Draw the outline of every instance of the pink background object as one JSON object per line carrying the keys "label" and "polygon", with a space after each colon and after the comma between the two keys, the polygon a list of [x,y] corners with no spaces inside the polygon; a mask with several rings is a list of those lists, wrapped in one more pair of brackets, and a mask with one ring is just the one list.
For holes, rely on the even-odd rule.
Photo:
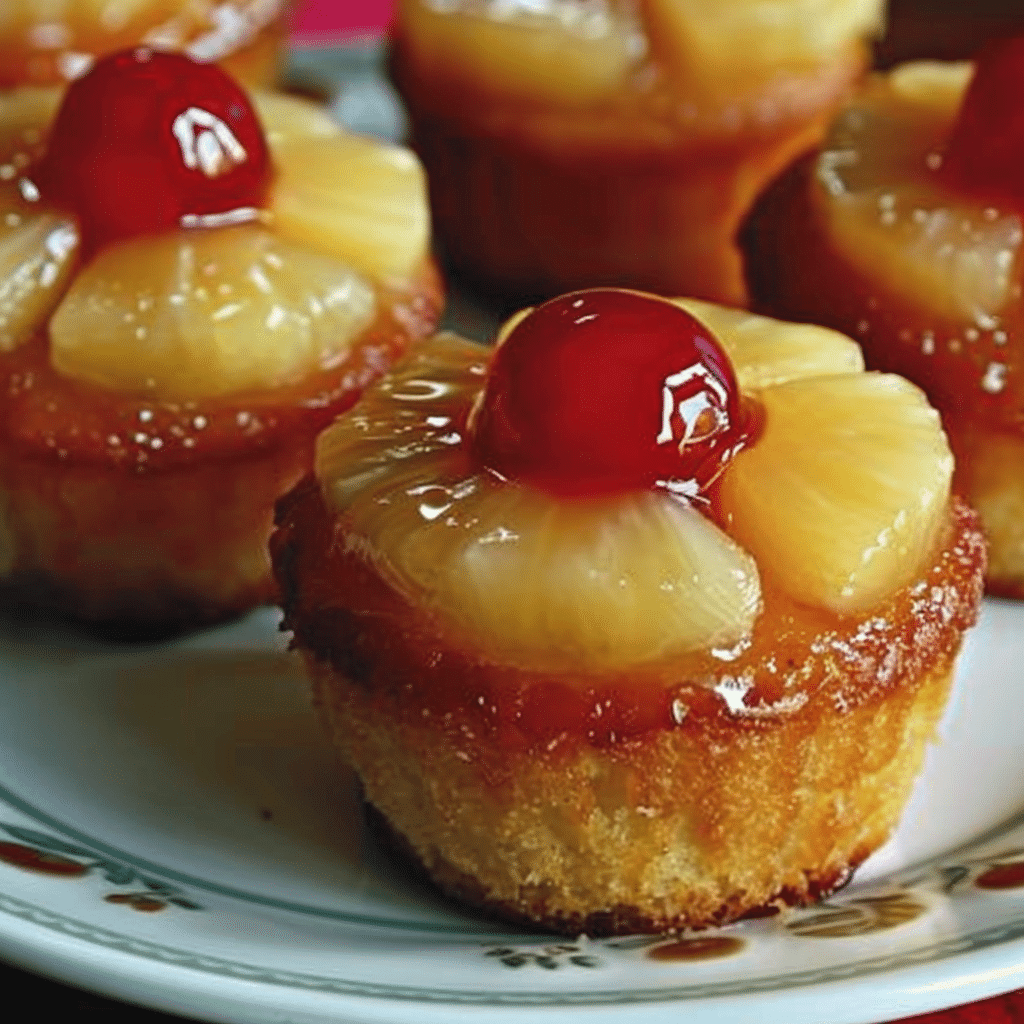
{"label": "pink background object", "polygon": [[293,21],[293,32],[295,40],[306,45],[338,41],[381,34],[390,19],[393,0],[297,0]]}

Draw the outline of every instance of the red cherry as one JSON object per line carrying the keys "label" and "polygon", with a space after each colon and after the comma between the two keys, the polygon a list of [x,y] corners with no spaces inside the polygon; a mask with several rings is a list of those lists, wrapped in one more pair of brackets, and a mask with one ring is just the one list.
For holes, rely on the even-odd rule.
{"label": "red cherry", "polygon": [[259,206],[263,202],[270,176],[269,156],[262,128],[244,91],[215,65],[198,63],[185,55],[140,48],[107,56],[69,87],[53,124],[46,153],[31,175],[43,196],[75,211],[88,240],[95,245],[115,238],[165,230],[197,218],[216,217]]}
{"label": "red cherry", "polygon": [[626,290],[596,289],[563,295],[535,309],[518,324],[495,352],[472,431],[475,454],[485,466],[506,478],[525,481],[562,495],[596,494],[659,486],[694,496],[714,479],[744,439],[738,387],[728,358],[707,329],[684,310],[666,300]]}
{"label": "red cherry", "polygon": [[1004,202],[1016,207],[1024,207],[1024,107],[1021,101],[1024,90],[1024,36],[991,42],[978,53],[974,72],[945,151],[941,173],[952,186],[997,202]]}

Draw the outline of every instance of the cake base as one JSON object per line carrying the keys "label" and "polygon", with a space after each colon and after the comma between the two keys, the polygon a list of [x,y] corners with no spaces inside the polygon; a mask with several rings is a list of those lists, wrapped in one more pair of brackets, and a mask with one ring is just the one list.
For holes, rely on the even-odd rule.
{"label": "cake base", "polygon": [[857,865],[886,841],[896,826],[947,700],[953,665],[943,665],[893,693],[817,725],[800,713],[757,730],[738,729],[731,743],[714,739],[712,730],[678,731],[606,750],[584,748],[567,757],[559,753],[511,757],[501,786],[482,785],[477,769],[431,725],[397,724],[325,664],[307,660],[316,700],[335,743],[360,777],[366,797],[401,838],[399,845],[447,895],[501,918],[565,935],[602,936],[701,928],[817,901],[847,882]]}

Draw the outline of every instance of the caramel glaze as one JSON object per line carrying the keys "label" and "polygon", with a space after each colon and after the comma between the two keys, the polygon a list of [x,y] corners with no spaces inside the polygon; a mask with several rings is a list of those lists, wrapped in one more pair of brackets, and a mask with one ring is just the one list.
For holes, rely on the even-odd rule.
{"label": "caramel glaze", "polygon": [[[268,87],[275,81],[287,33],[287,0],[235,0],[229,3],[220,0],[152,0],[145,6],[133,5],[127,16],[116,24],[76,19],[73,12],[65,20],[51,19],[41,26],[16,23],[9,35],[0,35],[0,89],[23,85],[48,85],[64,83],[81,72],[83,58],[97,57],[152,40],[156,44],[178,49],[200,44],[202,56],[218,61],[234,77],[252,87]],[[107,5],[116,10],[117,2]]]}
{"label": "caramel glaze", "polygon": [[950,661],[978,611],[985,557],[975,514],[957,499],[941,550],[918,582],[901,590],[871,615],[847,620],[796,603],[769,589],[749,647],[727,662],[705,651],[609,677],[544,673],[492,661],[424,609],[413,607],[346,543],[345,526],[326,507],[316,482],[309,479],[279,503],[271,549],[286,615],[297,645],[350,681],[381,712],[411,722],[429,722],[474,759],[492,786],[501,786],[510,764],[508,755],[560,751],[572,754],[582,746],[613,749],[667,730],[724,739],[737,730],[761,731],[778,722],[808,718],[809,728],[826,708],[842,710],[885,699],[888,693]]}
{"label": "caramel glaze", "polygon": [[657,961],[671,962],[684,961],[689,962],[720,958],[737,954],[744,948],[744,940],[735,936],[722,935],[703,938],[681,939],[656,946],[647,952],[647,957]]}

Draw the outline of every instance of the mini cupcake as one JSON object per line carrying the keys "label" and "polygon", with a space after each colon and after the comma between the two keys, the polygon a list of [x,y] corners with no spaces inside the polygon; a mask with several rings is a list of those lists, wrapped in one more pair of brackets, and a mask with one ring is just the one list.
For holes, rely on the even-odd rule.
{"label": "mini cupcake", "polygon": [[196,59],[221,63],[233,76],[253,86],[270,85],[275,79],[287,32],[288,0],[74,0],[5,0],[0,9],[0,89],[23,85],[50,85],[68,82],[86,71],[97,58],[137,44],[182,51]]}
{"label": "mini cupcake", "polygon": [[866,40],[881,27],[883,0],[764,0],[758,3],[655,0],[642,4],[589,0],[560,0],[540,5],[522,2],[402,0],[393,37],[391,69],[409,114],[414,142],[428,171],[435,224],[446,253],[460,274],[501,296],[548,295],[593,284],[617,284],[741,305],[746,297],[735,230],[761,188],[797,155],[816,144],[831,114],[865,66]]}
{"label": "mini cupcake", "polygon": [[558,298],[510,322],[495,353],[442,334],[397,366],[319,438],[314,474],[281,502],[271,548],[289,629],[306,662],[318,706],[372,806],[445,892],[510,919],[572,935],[701,927],[816,899],[840,886],[896,825],[946,701],[958,648],[979,607],[985,550],[972,512],[949,492],[952,461],[938,418],[915,387],[894,376],[863,372],[857,345],[840,335],[694,302],[674,303],[633,292],[595,289]]}
{"label": "mini cupcake", "polygon": [[900,373],[919,383],[942,414],[957,462],[956,486],[979,510],[990,543],[989,588],[993,593],[1024,597],[1024,264],[1024,195],[1014,169],[1024,149],[1024,124],[1015,98],[1024,83],[1024,37],[990,45],[976,64],[911,63],[875,78],[836,120],[820,152],[798,163],[763,197],[746,230],[751,288],[758,306],[781,316],[817,322],[849,332],[861,342],[869,365]]}
{"label": "mini cupcake", "polygon": [[22,88],[0,96],[0,377],[6,397],[0,417],[0,589],[20,605],[45,605],[86,620],[177,625],[216,620],[274,598],[266,547],[274,500],[311,468],[313,437],[413,340],[431,333],[440,308],[440,284],[428,252],[429,219],[422,170],[410,152],[346,134],[312,104],[274,94],[246,94],[216,66],[142,48],[106,57],[61,96],[58,89]]}

